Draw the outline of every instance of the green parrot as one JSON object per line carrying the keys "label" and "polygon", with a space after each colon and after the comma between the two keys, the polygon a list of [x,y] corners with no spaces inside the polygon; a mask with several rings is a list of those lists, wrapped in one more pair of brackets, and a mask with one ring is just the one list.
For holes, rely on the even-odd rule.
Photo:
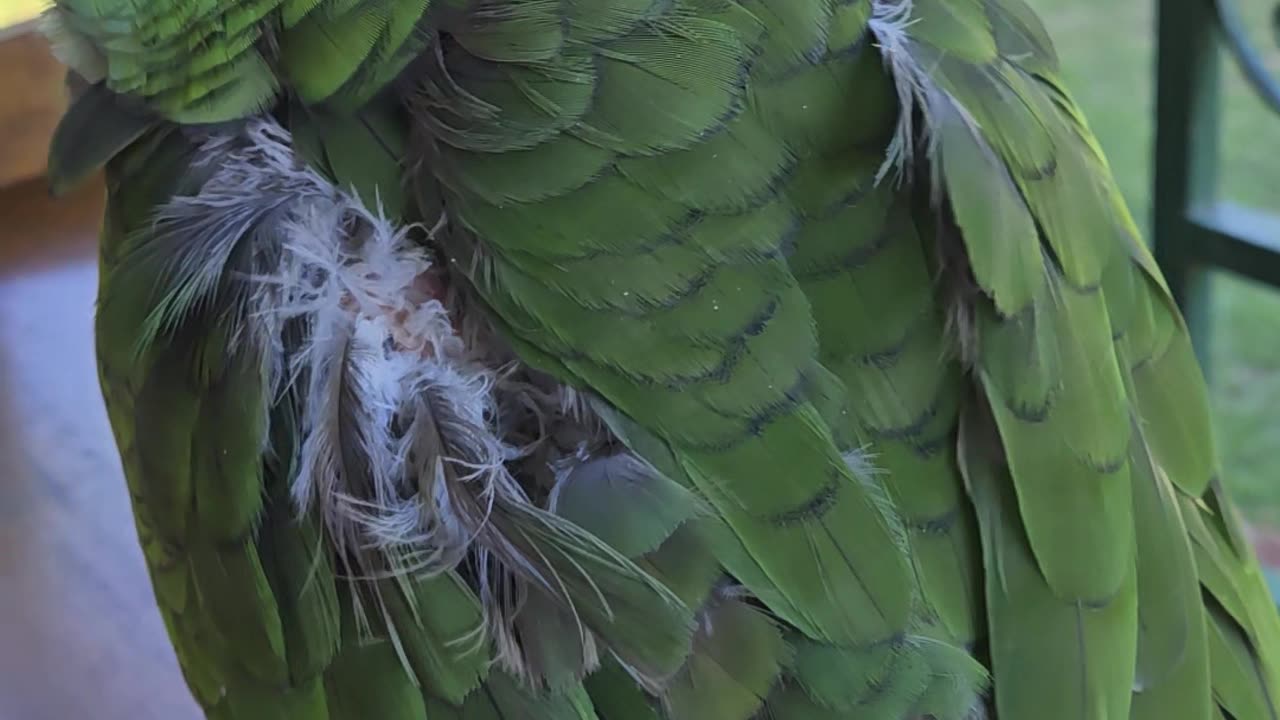
{"label": "green parrot", "polygon": [[56,52],[72,69],[73,101],[50,148],[50,182],[58,192],[105,168],[107,190],[96,326],[99,373],[157,600],[189,688],[211,720],[900,720],[1276,720],[1280,715],[1280,620],[1218,475],[1204,384],[1181,317],[1065,84],[1047,32],[1022,0],[57,0],[44,19]]}

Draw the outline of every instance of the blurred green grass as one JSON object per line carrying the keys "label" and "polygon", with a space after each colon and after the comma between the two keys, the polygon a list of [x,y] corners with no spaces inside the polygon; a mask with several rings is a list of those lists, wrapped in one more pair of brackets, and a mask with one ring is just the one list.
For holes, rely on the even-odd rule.
{"label": "blurred green grass", "polygon": [[[1067,80],[1105,150],[1124,195],[1144,230],[1150,226],[1155,36],[1153,0],[1027,0],[1038,10],[1056,43]],[[1214,277],[1211,346],[1212,389],[1218,444],[1226,481],[1242,510],[1254,521],[1280,528],[1280,292],[1225,275]],[[1280,213],[1280,116],[1271,113],[1250,91],[1229,57],[1224,57],[1221,196]],[[1269,22],[1273,0],[1235,0],[1249,19],[1255,45],[1264,51],[1269,67],[1280,77],[1280,51],[1273,43]]]}

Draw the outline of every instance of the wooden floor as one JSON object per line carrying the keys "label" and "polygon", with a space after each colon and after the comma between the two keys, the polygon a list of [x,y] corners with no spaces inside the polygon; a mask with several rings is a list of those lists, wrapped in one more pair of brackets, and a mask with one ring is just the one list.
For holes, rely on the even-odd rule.
{"label": "wooden floor", "polygon": [[91,321],[95,289],[94,234],[100,209],[100,190],[91,188],[55,205],[38,184],[0,191],[0,720],[192,720],[201,717],[183,684],[157,612],[136,540],[119,465],[98,390],[92,356]]}

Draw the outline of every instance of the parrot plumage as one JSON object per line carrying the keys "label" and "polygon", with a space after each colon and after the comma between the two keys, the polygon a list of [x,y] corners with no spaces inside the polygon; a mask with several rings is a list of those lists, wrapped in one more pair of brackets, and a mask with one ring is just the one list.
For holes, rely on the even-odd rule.
{"label": "parrot plumage", "polygon": [[59,191],[105,167],[107,187],[96,332],[100,374],[158,604],[192,693],[211,719],[933,720],[1276,720],[1280,702],[1280,620],[1219,479],[1204,386],[1183,322],[1117,191],[1102,153],[1063,83],[1050,39],[1023,0],[57,0],[45,19],[56,52],[72,67],[75,98],[50,148],[50,183]]}

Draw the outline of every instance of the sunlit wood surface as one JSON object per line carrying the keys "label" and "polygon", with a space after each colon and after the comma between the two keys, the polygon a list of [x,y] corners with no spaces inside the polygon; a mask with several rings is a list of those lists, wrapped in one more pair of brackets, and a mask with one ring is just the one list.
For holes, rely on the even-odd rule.
{"label": "sunlit wood surface", "polygon": [[157,611],[136,540],[121,472],[96,382],[92,351],[91,321],[95,288],[94,239],[102,192],[95,187],[54,205],[41,186],[32,184],[0,191],[0,720],[193,720],[200,716],[183,683]]}

